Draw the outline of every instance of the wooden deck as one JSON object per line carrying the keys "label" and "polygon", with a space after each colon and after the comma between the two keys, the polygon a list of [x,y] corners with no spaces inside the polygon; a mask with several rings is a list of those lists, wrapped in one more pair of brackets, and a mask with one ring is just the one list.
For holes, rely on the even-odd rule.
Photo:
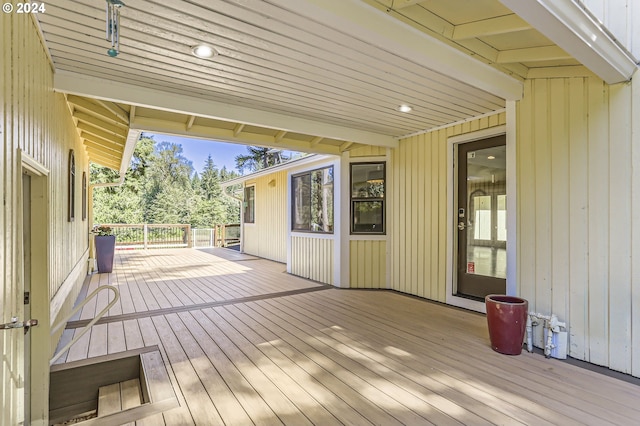
{"label": "wooden deck", "polygon": [[[220,249],[198,250],[180,249],[120,252],[113,274],[93,275],[90,287],[108,283],[121,288],[122,300],[110,310],[108,318],[75,344],[61,363],[156,344],[160,346],[182,406],[141,422],[136,425],[252,425],[317,425],[522,424],[533,425],[556,424],[631,425],[640,422],[640,387],[534,353],[506,357],[490,350],[485,316],[390,292],[335,289],[285,274],[284,265]],[[78,319],[87,319],[108,302],[105,296],[83,310]],[[64,341],[76,331],[72,329],[65,331]]]}

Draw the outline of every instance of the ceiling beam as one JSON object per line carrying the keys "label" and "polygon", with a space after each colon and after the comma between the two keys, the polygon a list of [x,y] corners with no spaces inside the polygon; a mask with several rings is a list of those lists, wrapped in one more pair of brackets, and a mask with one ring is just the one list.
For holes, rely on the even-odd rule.
{"label": "ceiling beam", "polygon": [[136,112],[136,106],[134,105],[132,105],[129,114],[129,119],[130,121],[134,120]]}
{"label": "ceiling beam", "polygon": [[115,126],[105,121],[99,119],[91,115],[77,111],[74,113],[74,117],[80,121],[80,122],[84,122],[99,129],[109,133],[120,138],[125,139],[127,134],[125,129]]}
{"label": "ceiling beam", "polygon": [[234,130],[198,125],[194,125],[190,131],[185,131],[184,127],[181,123],[144,117],[137,117],[132,127],[143,132],[154,132],[171,135],[226,142],[275,148],[311,153],[339,155],[340,153],[338,146],[320,144],[313,146],[308,142],[286,138],[282,138],[279,143],[275,142],[275,137],[268,135],[264,135],[246,132],[234,136]]}
{"label": "ceiling beam", "polygon": [[497,63],[518,63],[535,62],[555,60],[573,59],[570,55],[560,48],[556,46],[545,46],[539,47],[518,49],[499,51],[496,60]]}
{"label": "ceiling beam", "polygon": [[124,148],[124,137],[116,136],[109,132],[106,132],[84,122],[79,121],[76,127],[81,130],[87,133],[91,134],[104,140],[118,145]]}
{"label": "ceiling beam", "polygon": [[[520,100],[523,92],[522,82],[424,33],[359,0],[309,0],[293,2],[289,0],[271,0],[278,6],[341,31],[347,35],[367,42],[435,72],[448,76],[507,100]],[[364,139],[345,138],[356,142],[367,143]]]}
{"label": "ceiling beam", "polygon": [[111,102],[100,100],[95,100],[96,104],[97,103],[115,115],[123,124],[128,125],[129,123],[129,118],[126,112],[120,108],[117,104]]}
{"label": "ceiling beam", "polygon": [[123,151],[124,151],[125,145],[107,141],[101,138],[83,131],[79,134],[83,139],[92,141],[93,143],[98,144],[106,149],[114,152],[121,156]]}
{"label": "ceiling beam", "polygon": [[319,136],[318,137],[314,137],[311,141],[310,144],[312,147],[318,145],[324,138]]}
{"label": "ceiling beam", "polygon": [[604,26],[591,16],[586,11],[573,1],[541,0],[499,0],[506,6],[530,24],[537,30],[608,83],[612,84],[629,80],[637,68],[635,61],[615,40],[610,37]]}
{"label": "ceiling beam", "polygon": [[[398,142],[392,136],[333,124],[325,123],[275,112],[260,110],[213,100],[207,100],[160,90],[140,87],[135,85],[106,80],[71,72],[57,71],[54,76],[54,89],[59,92],[89,97],[173,112],[233,122],[242,122],[246,124],[298,133],[322,136],[329,139],[351,140],[370,145],[394,148],[398,146]],[[185,132],[183,123],[181,131]]]}
{"label": "ceiling beam", "polygon": [[517,15],[513,14],[468,23],[454,26],[453,37],[454,40],[462,40],[509,33],[531,29],[531,26]]}
{"label": "ceiling beam", "polygon": [[196,118],[196,116],[194,115],[190,115],[187,121],[186,125],[186,129],[187,131],[190,130],[193,125]]}
{"label": "ceiling beam", "polygon": [[90,161],[98,164],[102,166],[117,170],[119,169],[119,162],[100,155],[90,150],[88,153]]}
{"label": "ceiling beam", "polygon": [[126,124],[121,121],[117,116],[107,109],[91,100],[87,99],[77,96],[71,95],[67,95],[67,101],[71,104],[78,108],[91,112],[91,113],[100,116],[104,120],[112,122],[117,125],[125,127],[128,122],[128,120]]}
{"label": "ceiling beam", "polygon": [[238,123],[235,127],[233,131],[234,138],[235,137],[237,137],[242,131],[245,126],[245,124],[243,123]]}
{"label": "ceiling beam", "polygon": [[280,130],[274,137],[274,142],[279,143],[285,136],[288,132],[283,130]]}
{"label": "ceiling beam", "polygon": [[103,157],[104,158],[111,159],[116,162],[119,163],[122,157],[122,151],[115,151],[108,148],[104,146],[101,142],[97,142],[91,139],[89,134],[88,138],[83,135],[84,143],[87,147],[88,153],[94,153]]}
{"label": "ceiling beam", "polygon": [[339,151],[342,152],[344,152],[348,150],[354,143],[352,142],[345,142],[339,147]]}

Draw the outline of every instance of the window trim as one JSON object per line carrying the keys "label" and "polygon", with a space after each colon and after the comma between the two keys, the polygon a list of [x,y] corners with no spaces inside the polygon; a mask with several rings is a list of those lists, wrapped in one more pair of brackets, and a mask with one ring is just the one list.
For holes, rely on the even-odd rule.
{"label": "window trim", "polygon": [[[290,212],[291,216],[290,232],[295,233],[321,235],[335,235],[335,224],[336,220],[335,215],[335,168],[333,164],[325,166],[319,167],[290,175],[291,189],[291,208]],[[307,175],[311,178],[312,173],[318,171],[332,168],[334,174],[332,184],[333,184],[332,193],[333,197],[332,204],[333,216],[332,231],[315,231],[311,229],[301,229],[295,228],[295,223],[294,219],[295,215],[295,188],[293,184],[293,180],[298,177]]]}
{"label": "window trim", "polygon": [[75,219],[75,200],[76,184],[75,180],[76,176],[76,172],[75,153],[73,149],[69,149],[68,166],[68,222],[73,222]]}
{"label": "window trim", "polygon": [[[243,224],[255,224],[256,220],[256,184],[246,185],[243,190],[243,212],[242,211],[243,219]],[[253,191],[253,200],[251,205],[252,211],[252,221],[246,221],[247,210],[249,206],[247,198],[247,190],[251,188]],[[248,204],[244,207],[244,203]]]}
{"label": "window trim", "polygon": [[[361,162],[351,162],[349,165],[349,196],[350,222],[349,227],[350,235],[386,236],[387,231],[386,222],[387,217],[386,212],[387,202],[386,204],[387,186],[387,161],[365,161]],[[359,166],[362,165],[382,165],[383,169],[383,197],[353,197],[353,165]],[[354,222],[355,204],[359,202],[368,202],[378,202],[382,203],[382,217],[381,221],[382,225],[382,230],[378,232],[366,231],[354,231]]]}

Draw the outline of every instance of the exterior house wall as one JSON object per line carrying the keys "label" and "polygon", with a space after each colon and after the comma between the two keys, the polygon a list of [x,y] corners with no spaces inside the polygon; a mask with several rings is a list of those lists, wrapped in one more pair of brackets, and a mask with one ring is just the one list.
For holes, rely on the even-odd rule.
{"label": "exterior house wall", "polygon": [[[389,229],[390,222],[387,214],[386,235],[372,237],[365,235],[349,235],[349,278],[348,287],[353,288],[388,288],[387,275],[388,253],[387,253]],[[367,146],[353,149],[349,151],[349,163],[383,161],[387,162],[387,176],[386,189],[388,194],[390,189],[389,184],[389,164],[386,147]],[[347,194],[345,198],[349,199],[351,191],[348,180],[345,187]],[[350,226],[350,209],[346,208],[345,213],[349,218],[347,222]],[[344,233],[349,234],[349,228]],[[391,208],[387,205],[387,211]]]}
{"label": "exterior house wall", "polygon": [[[9,322],[11,316],[23,317],[22,291],[21,180],[22,171],[20,150],[48,170],[48,176],[42,178],[46,185],[43,198],[48,196],[48,221],[33,224],[33,231],[46,242],[46,248],[38,247],[46,255],[33,259],[38,267],[42,267],[46,283],[33,279],[31,291],[32,309],[39,313],[40,325],[31,329],[33,346],[32,369],[33,373],[32,402],[46,405],[38,407],[31,424],[40,424],[46,414],[48,397],[48,360],[58,339],[49,336],[50,318],[42,312],[50,313],[49,302],[58,294],[59,303],[51,313],[63,313],[74,301],[85,277],[88,252],[88,225],[82,218],[81,202],[82,174],[88,171],[88,159],[76,132],[64,97],[52,91],[53,72],[33,21],[29,14],[0,14],[0,39],[3,47],[0,53],[0,107],[4,119],[0,124],[3,146],[0,152],[0,182],[4,195],[4,204],[0,211],[0,228],[2,232],[2,248],[0,252],[0,265],[4,288],[0,294],[0,323]],[[19,424],[23,414],[23,388],[22,355],[24,341],[22,329],[0,334],[0,344],[3,361],[0,367],[0,403],[3,407],[0,413],[0,424]],[[75,150],[76,167],[75,222],[67,222],[68,197],[67,193],[69,150]]]}
{"label": "exterior house wall", "polygon": [[287,237],[286,218],[288,213],[287,208],[287,192],[288,184],[286,171],[281,171],[246,181],[245,186],[255,186],[255,224],[243,224],[243,249],[245,253],[284,263],[287,259],[287,252],[286,243]]}
{"label": "exterior house wall", "polygon": [[640,175],[633,165],[640,164],[640,131],[639,127],[640,83],[624,83],[608,86],[596,77],[526,80],[524,98],[517,105],[518,241],[518,279],[519,295],[529,300],[530,308],[539,312],[555,314],[569,326],[569,354],[573,357],[635,375],[640,376],[640,314],[634,307],[640,304],[640,271],[638,267],[640,248],[640,233],[637,226],[640,213]]}
{"label": "exterior house wall", "polygon": [[334,285],[334,251],[335,243],[332,237],[326,238],[322,236],[308,235],[302,235],[298,234],[291,236],[291,256],[290,273],[306,278],[330,285]]}
{"label": "exterior house wall", "polygon": [[449,127],[409,137],[401,140],[398,148],[391,151],[391,160],[388,166],[388,229],[391,234],[390,254],[391,258],[390,288],[402,292],[442,302],[446,302],[446,275],[448,248],[446,243],[447,239],[447,156],[448,138],[489,128],[504,125],[506,121],[506,113],[502,113],[480,118]]}
{"label": "exterior house wall", "polygon": [[637,58],[640,58],[640,28],[637,24],[640,20],[640,3],[636,0],[579,0],[598,20],[604,24],[608,31],[629,51]]}

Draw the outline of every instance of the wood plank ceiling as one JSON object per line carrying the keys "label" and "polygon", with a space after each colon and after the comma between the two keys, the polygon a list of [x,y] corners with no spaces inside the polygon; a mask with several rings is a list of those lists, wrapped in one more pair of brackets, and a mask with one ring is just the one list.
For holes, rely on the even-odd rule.
{"label": "wood plank ceiling", "polygon": [[[105,83],[121,83],[152,90],[160,88],[168,96],[188,96],[194,99],[217,102],[396,137],[501,110],[506,105],[503,98],[428,68],[404,55],[388,50],[365,38],[355,37],[344,27],[298,13],[299,9],[283,1],[210,0],[201,3],[178,0],[128,0],[121,10],[121,53],[116,59],[106,55],[109,44],[105,39],[105,0],[52,0],[47,2],[47,11],[37,17],[56,72],[90,77]],[[495,0],[361,0],[399,20],[520,80],[526,77],[531,67],[575,66],[577,62]],[[106,142],[119,144],[125,124],[134,129],[177,134],[332,154],[359,144],[313,133],[293,132],[284,128],[258,128],[240,120],[215,120],[175,110],[171,116],[146,105],[129,117],[132,106],[111,104],[69,96],[79,128],[89,148],[105,139],[105,130],[117,139]],[[191,54],[191,48],[201,42],[214,46],[219,55],[209,60],[197,58]],[[116,109],[124,113],[108,121],[112,127],[98,126],[90,120],[101,120]],[[410,114],[396,111],[401,103],[414,107]],[[259,136],[245,138],[242,132]]]}

